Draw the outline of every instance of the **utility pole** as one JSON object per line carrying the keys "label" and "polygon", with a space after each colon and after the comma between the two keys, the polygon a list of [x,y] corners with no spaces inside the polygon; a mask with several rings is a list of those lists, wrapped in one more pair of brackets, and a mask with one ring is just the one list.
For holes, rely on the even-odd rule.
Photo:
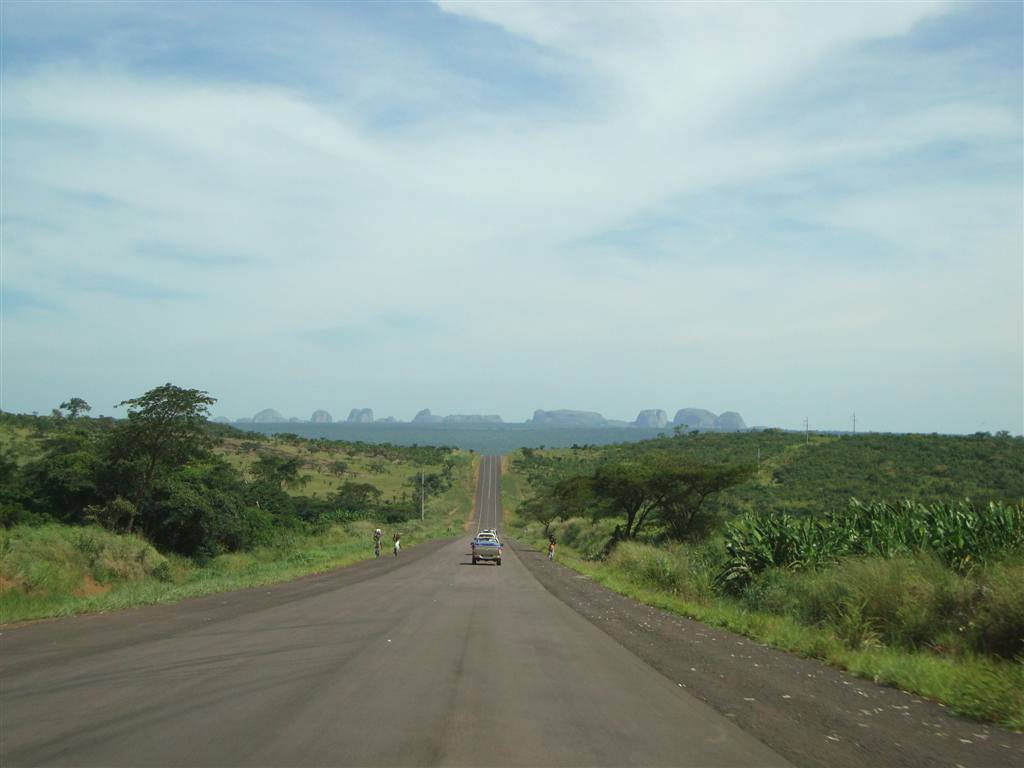
{"label": "utility pole", "polygon": [[856,425],[857,419],[855,410],[852,415],[852,418],[853,434],[856,435]]}
{"label": "utility pole", "polygon": [[424,518],[424,477],[422,469],[420,475],[420,502],[421,522]]}
{"label": "utility pole", "polygon": [[804,420],[805,424],[805,444],[809,444],[809,421],[807,416]]}

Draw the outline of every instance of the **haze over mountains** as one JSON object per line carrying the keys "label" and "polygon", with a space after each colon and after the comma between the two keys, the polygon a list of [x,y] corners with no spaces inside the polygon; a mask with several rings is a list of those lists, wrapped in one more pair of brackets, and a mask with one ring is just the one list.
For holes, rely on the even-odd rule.
{"label": "haze over mountains", "polygon": [[[718,414],[699,408],[681,408],[670,421],[667,412],[661,409],[642,409],[633,421],[607,419],[598,412],[565,409],[551,410],[536,410],[531,418],[519,424],[526,427],[547,428],[626,428],[633,427],[653,429],[681,427],[688,430],[733,432],[748,429],[741,415],[733,410]],[[454,414],[442,416],[433,414],[429,408],[419,411],[409,423],[390,416],[376,419],[371,408],[352,408],[344,421],[335,422],[330,412],[318,408],[308,420],[293,417],[287,418],[275,409],[267,408],[250,417],[236,419],[235,424],[270,424],[303,423],[323,424],[338,423],[361,424],[395,424],[408,423],[421,426],[438,425],[464,425],[495,426],[509,424],[496,414]],[[225,416],[215,418],[218,423],[232,423]]]}

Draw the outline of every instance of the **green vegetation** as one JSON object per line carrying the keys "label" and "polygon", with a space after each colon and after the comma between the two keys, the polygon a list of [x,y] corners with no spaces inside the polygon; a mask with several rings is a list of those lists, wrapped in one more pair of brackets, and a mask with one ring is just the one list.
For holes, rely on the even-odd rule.
{"label": "green vegetation", "polygon": [[[1024,729],[1024,463],[1024,440],[1003,435],[962,437],[916,436],[800,437],[780,434],[684,435],[627,446],[546,451],[522,450],[511,462],[510,488],[504,495],[508,523],[522,538],[540,544],[549,533],[558,539],[560,560],[609,587],[653,605],[736,631],[775,646],[834,663],[858,674],[942,701],[959,713]],[[624,536],[629,510],[621,505],[623,485],[603,483],[602,476],[652,478],[672,481],[680,494],[692,483],[692,470],[717,466],[722,473],[735,468],[735,481],[708,493],[695,518],[704,522],[680,529],[660,512],[656,498],[648,522]],[[760,468],[748,461],[746,480],[739,471],[758,437],[765,440]],[[861,502],[837,495],[834,486],[859,489]],[[913,472],[920,472],[921,485],[913,485]],[[689,472],[670,471],[673,463]]]}
{"label": "green vegetation", "polygon": [[747,584],[758,574],[770,568],[800,569],[828,563],[846,555],[871,555],[887,558],[925,553],[935,556],[948,568],[961,573],[1015,551],[1024,551],[1024,504],[1012,505],[994,501],[983,507],[966,502],[925,505],[908,501],[892,504],[881,502],[866,504],[853,500],[846,508],[830,512],[819,518],[795,518],[783,513],[763,516],[746,513],[726,525],[725,548],[730,557],[718,579],[734,590]]}
{"label": "green vegetation", "polygon": [[122,404],[129,408],[127,420],[85,418],[89,405],[73,397],[47,418],[0,414],[0,621],[5,622],[163,601],[290,578],[373,556],[369,542],[374,526],[401,530],[406,545],[459,531],[472,503],[473,457],[448,448],[334,443],[285,435],[269,438],[206,422],[205,409],[214,400],[201,391],[181,389],[168,384]]}

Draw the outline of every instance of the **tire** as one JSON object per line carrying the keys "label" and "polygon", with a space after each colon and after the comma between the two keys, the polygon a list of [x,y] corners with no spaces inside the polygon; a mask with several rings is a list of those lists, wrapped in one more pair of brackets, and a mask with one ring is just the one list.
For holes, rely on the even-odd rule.
{"label": "tire", "polygon": [[502,563],[500,558],[499,557],[496,561],[497,565],[500,566],[501,566]]}

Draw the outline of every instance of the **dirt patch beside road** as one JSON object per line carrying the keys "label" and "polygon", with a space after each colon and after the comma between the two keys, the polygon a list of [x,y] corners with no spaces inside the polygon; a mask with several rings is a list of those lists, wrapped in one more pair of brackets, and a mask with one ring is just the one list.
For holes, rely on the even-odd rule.
{"label": "dirt patch beside road", "polygon": [[1014,767],[1024,765],[1024,735],[949,715],[941,705],[893,688],[877,685],[816,661],[766,647],[746,637],[665,612],[624,597],[563,566],[548,561],[542,553],[512,541],[517,556],[546,589],[663,674],[704,701],[797,765],[860,768],[867,766],[962,766],[966,768]]}

